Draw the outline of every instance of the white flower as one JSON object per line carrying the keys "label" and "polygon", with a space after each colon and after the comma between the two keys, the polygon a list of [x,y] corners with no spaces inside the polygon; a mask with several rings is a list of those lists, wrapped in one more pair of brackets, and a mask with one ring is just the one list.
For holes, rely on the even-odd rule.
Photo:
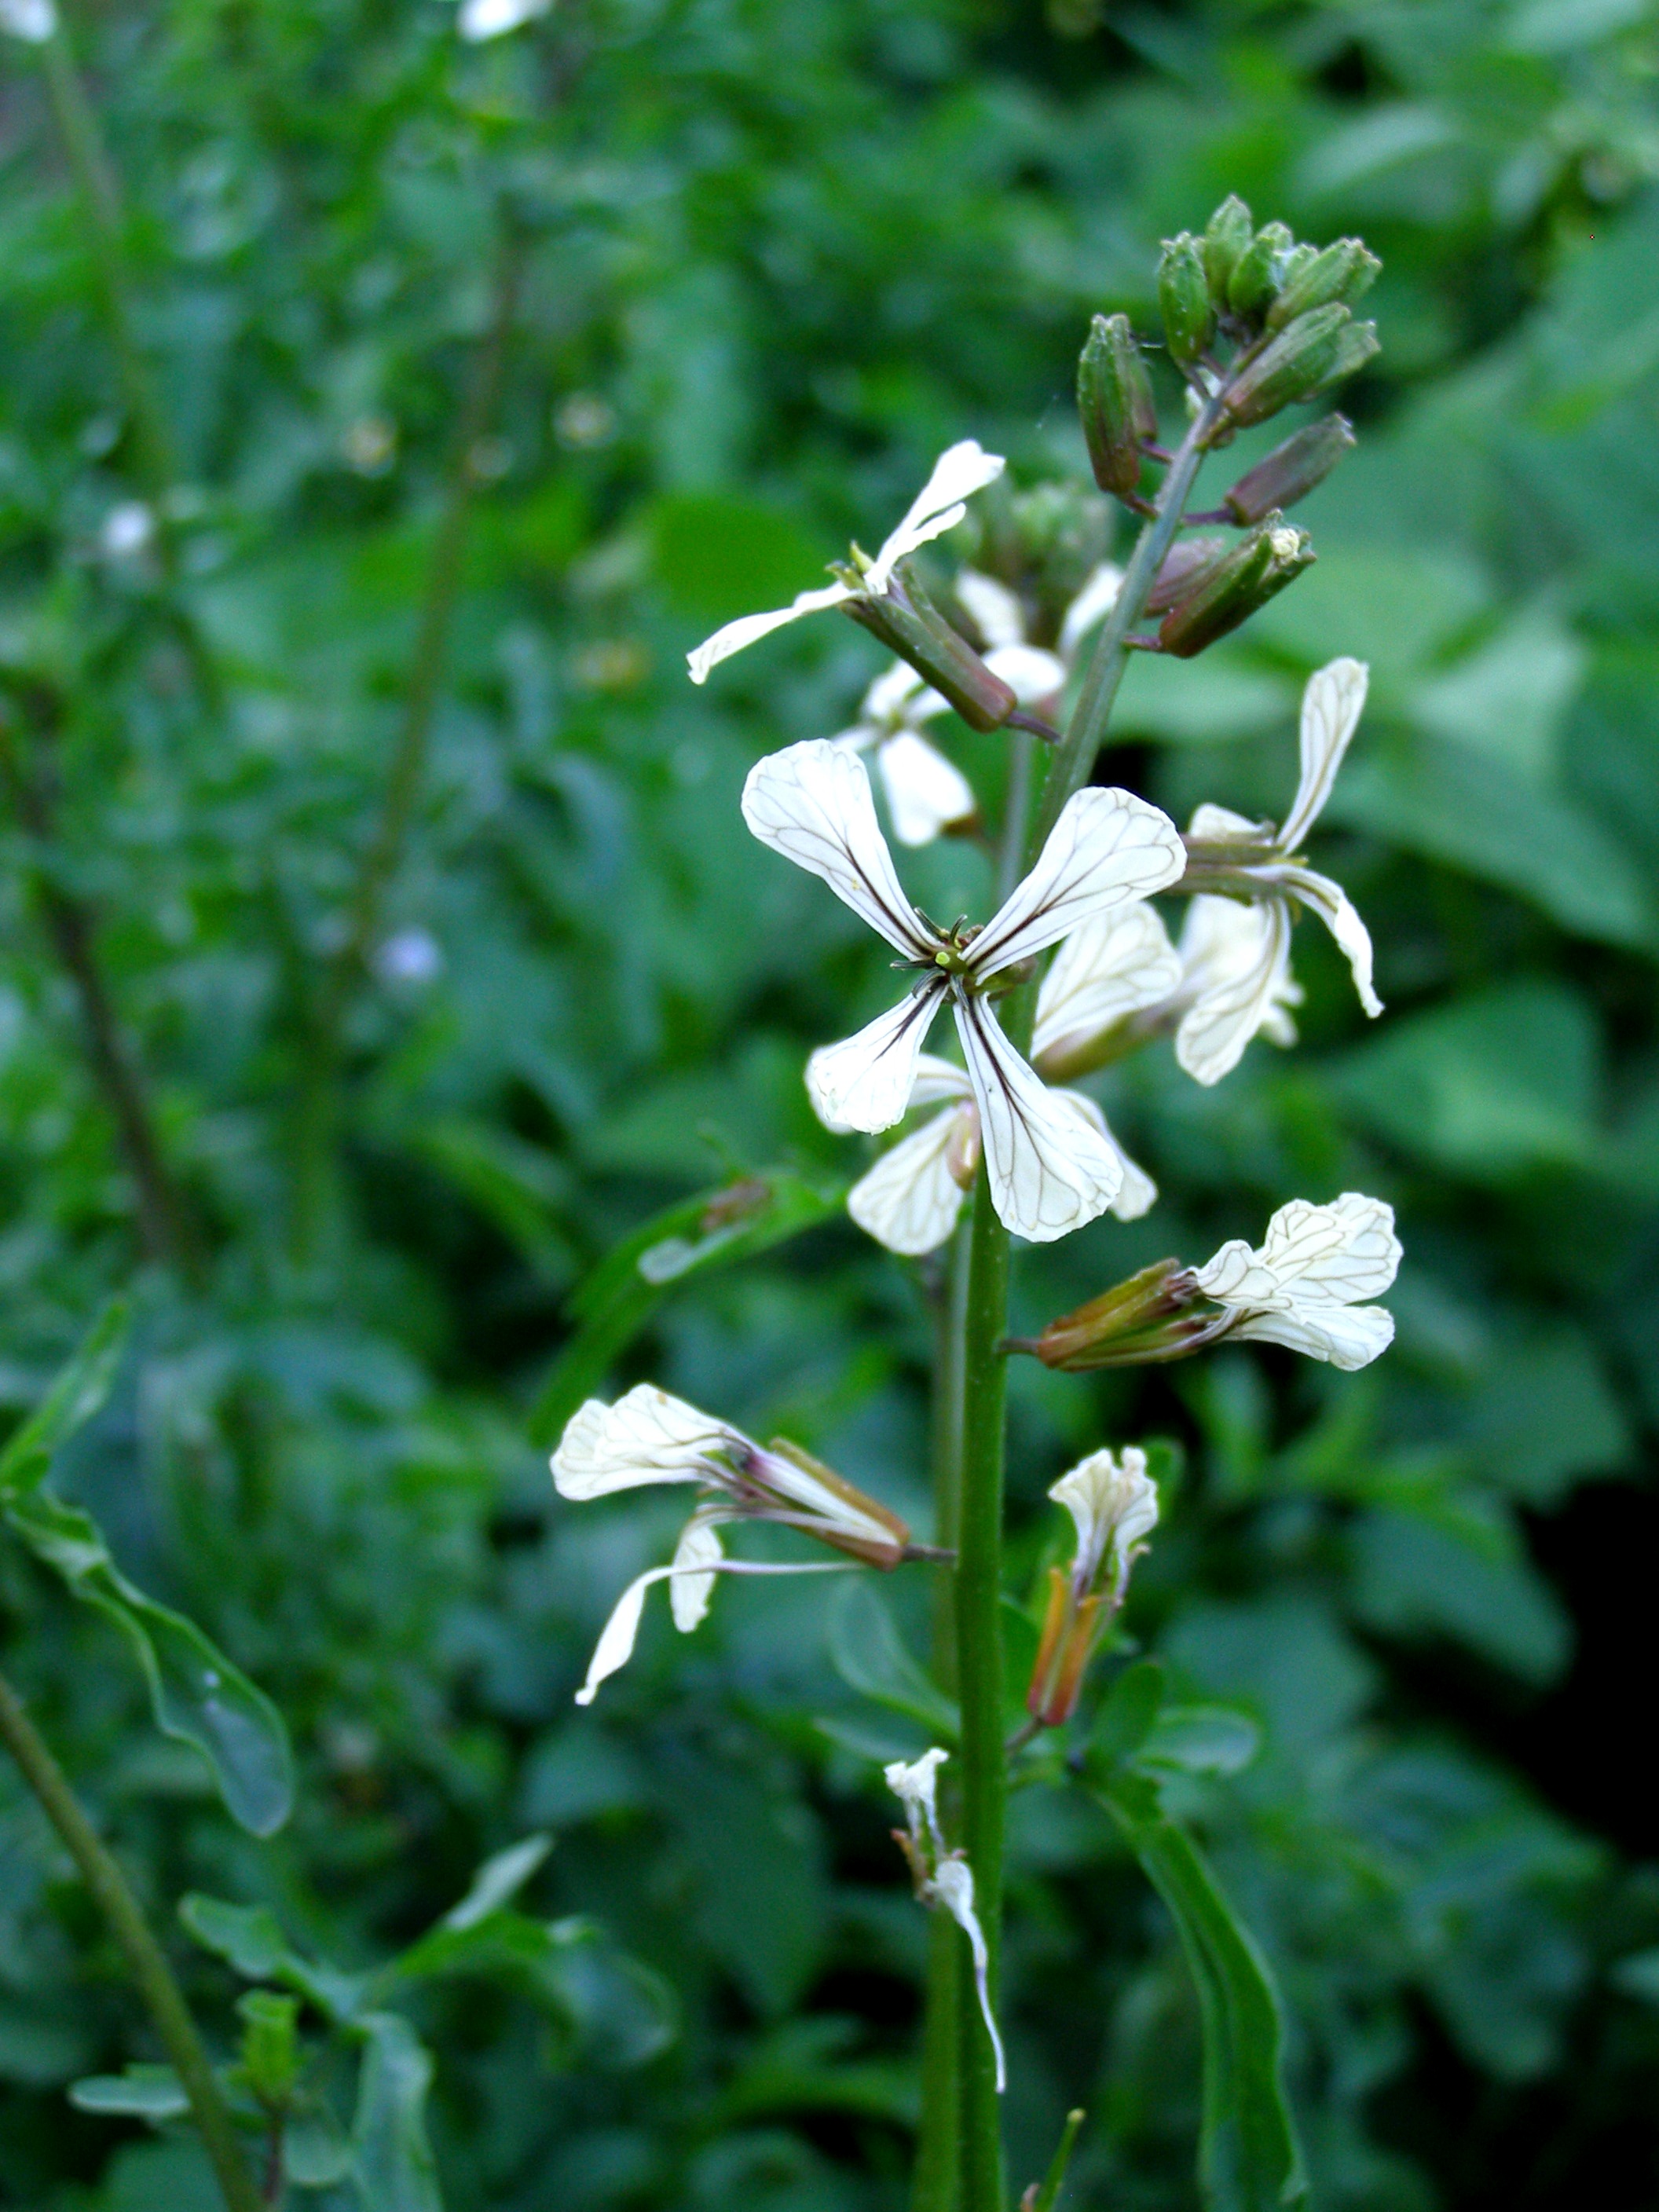
{"label": "white flower", "polygon": [[[1112,562],[1102,562],[1090,574],[1062,617],[1056,653],[1051,654],[1029,642],[1024,610],[1017,594],[1002,582],[968,568],[960,572],[953,586],[955,596],[969,614],[988,648],[987,663],[1018,692],[1022,686],[1014,672],[1023,669],[1032,702],[1058,692],[1084,639],[1115,604],[1124,573]],[[1008,656],[1002,663],[990,657],[991,653]]]}
{"label": "white flower", "polygon": [[1182,943],[1184,972],[1179,996],[1186,1003],[1176,1036],[1176,1058],[1198,1082],[1212,1085],[1237,1063],[1251,1037],[1262,1031],[1276,1042],[1294,1042],[1295,1031],[1286,1010],[1301,999],[1288,969],[1292,902],[1311,907],[1347,957],[1361,1004],[1372,1018],[1383,1011],[1372,985],[1372,950],[1365,927],[1340,887],[1295,857],[1325,802],[1364,704],[1369,673],[1364,665],[1345,657],[1313,674],[1304,690],[1300,728],[1301,778],[1291,812],[1278,833],[1216,805],[1200,806],[1189,824],[1189,881],[1217,880],[1237,886],[1250,903],[1206,894],[1194,896]]}
{"label": "white flower", "polygon": [[58,29],[58,17],[54,0],[0,0],[0,28],[28,43],[44,43],[51,40]]}
{"label": "white flower", "polygon": [[1087,788],[1069,799],[1031,872],[982,930],[939,930],[903,894],[878,825],[863,762],[826,741],[810,741],[761,760],[750,772],[743,795],[744,817],[757,837],[821,878],[898,952],[916,976],[904,998],[854,1036],[814,1054],[806,1074],[816,1109],[829,1127],[877,1132],[896,1124],[909,1105],[926,1034],[945,1001],[951,1001],[977,1111],[994,1202],[1006,1226],[1030,1241],[1050,1241],[1095,1218],[1115,1200],[1124,1179],[1121,1156],[1085,1120],[1049,1092],[1004,1035],[984,990],[994,977],[1103,913],[1163,890],[1180,875],[1186,855],[1172,824],[1155,808],[1125,791]]}
{"label": "white flower", "polygon": [[458,34],[466,42],[483,42],[512,31],[550,11],[553,0],[461,0],[457,20]]}
{"label": "white flower", "polygon": [[884,1767],[884,1781],[904,1804],[912,1842],[920,1855],[930,1848],[936,1857],[944,1857],[945,1850],[937,1809],[937,1771],[950,1755],[943,1747],[933,1747],[912,1763],[894,1760]]}
{"label": "white flower", "polygon": [[669,1579],[675,1625],[687,1633],[703,1619],[716,1572],[760,1574],[835,1571],[821,1565],[759,1564],[725,1559],[717,1530],[722,1523],[759,1519],[799,1529],[869,1564],[891,1567],[905,1555],[909,1533],[903,1522],[828,1469],[778,1439],[764,1449],[739,1431],[652,1385],[641,1384],[612,1406],[588,1400],[568,1421],[551,1462],[556,1488],[566,1499],[580,1502],[646,1485],[695,1484],[708,1494],[691,1514],[670,1566],[650,1569],[627,1587],[601,1633],[577,1703],[591,1704],[601,1682],[631,1657],[647,1589]]}
{"label": "white flower", "polygon": [[871,563],[864,567],[857,586],[839,580],[825,586],[799,593],[788,608],[742,617],[723,627],[687,656],[692,682],[701,684],[714,665],[779,628],[814,612],[832,608],[856,597],[878,597],[884,592],[896,566],[922,545],[956,526],[964,517],[966,499],[996,478],[1006,466],[1002,457],[985,453],[975,441],[967,440],[952,446],[940,456],[925,487]]}
{"label": "white flower", "polygon": [[919,733],[918,726],[949,710],[949,702],[903,661],[896,662],[871,685],[861,705],[859,721],[830,742],[855,753],[872,749],[896,838],[907,847],[929,843],[950,825],[971,819],[978,807],[972,788],[957,768]]}
{"label": "white flower", "polygon": [[1124,1448],[1121,1465],[1109,1449],[1091,1455],[1049,1487],[1048,1497],[1069,1511],[1077,1528],[1078,1547],[1072,1575],[1073,1589],[1079,1599],[1091,1593],[1104,1565],[1112,1603],[1121,1602],[1131,1565],[1158,1519],[1158,1492],[1146,1472],[1146,1453],[1134,1446]]}
{"label": "white flower", "polygon": [[[920,1257],[949,1238],[976,1173],[980,1153],[979,1119],[966,1072],[924,1052],[919,1059],[911,1105],[948,1102],[945,1108],[884,1153],[848,1193],[848,1207],[852,1218],[887,1249],[905,1256]],[[1157,1189],[1151,1178],[1118,1147],[1095,1101],[1075,1091],[1054,1090],[1050,1093],[1118,1155],[1123,1177],[1109,1208],[1121,1220],[1138,1219],[1156,1201]]]}
{"label": "white flower", "polygon": [[1329,1206],[1294,1200],[1272,1216],[1262,1247],[1254,1251],[1242,1240],[1229,1241],[1193,1278],[1199,1291],[1230,1310],[1225,1334],[1278,1344],[1349,1370],[1368,1364],[1385,1350],[1394,1337],[1394,1321],[1386,1309],[1357,1303],[1382,1295],[1394,1281],[1401,1255],[1391,1208],[1378,1200],[1347,1192]]}
{"label": "white flower", "polygon": [[149,504],[137,500],[118,502],[107,512],[100,535],[100,548],[106,556],[113,561],[128,560],[143,552],[155,536],[155,516]]}
{"label": "white flower", "polygon": [[885,1781],[904,1805],[908,1827],[907,1856],[916,1880],[916,1894],[926,1905],[943,1905],[963,1931],[969,1944],[980,2007],[994,2057],[996,2090],[1000,2094],[1006,2090],[1006,2060],[988,1993],[988,1952],[975,1909],[974,1878],[962,1850],[946,1850],[938,1814],[936,1799],[937,1773],[950,1754],[936,1746],[912,1763],[891,1762],[884,1770]]}
{"label": "white flower", "polygon": [[1181,983],[1183,965],[1155,910],[1143,902],[1099,916],[1074,933],[1060,945],[1039,990],[1031,1056],[1039,1067],[1060,1066],[1130,1014],[1164,1002]]}

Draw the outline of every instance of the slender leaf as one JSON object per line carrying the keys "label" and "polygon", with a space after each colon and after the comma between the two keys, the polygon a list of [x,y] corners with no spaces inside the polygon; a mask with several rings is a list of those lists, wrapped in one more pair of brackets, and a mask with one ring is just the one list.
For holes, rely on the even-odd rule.
{"label": "slender leaf", "polygon": [[832,1602],[830,1618],[830,1649],[833,1664],[850,1687],[880,1705],[921,1723],[934,1742],[956,1743],[961,1725],[957,1706],[936,1687],[906,1648],[886,1604],[866,1577],[841,1584]]}
{"label": "slender leaf", "polygon": [[432,2057],[405,2021],[397,2014],[380,2012],[368,2014],[360,2024],[366,2043],[354,2121],[351,2174],[365,2212],[442,2212],[442,2198],[424,2121],[424,2106],[434,2069]]}
{"label": "slender leaf", "polygon": [[130,2063],[119,2075],[93,2075],[71,2083],[68,2094],[70,2102],[78,2110],[101,2115],[136,2118],[155,2124],[184,2116],[189,2111],[189,2100],[173,2069],[166,2065]]}
{"label": "slender leaf", "polygon": [[52,1385],[41,1403],[15,1431],[0,1454],[0,1499],[33,1490],[44,1477],[58,1447],[99,1410],[108,1395],[125,1341],[129,1314],[124,1300],[109,1304]]}
{"label": "slender leaf", "polygon": [[510,1901],[546,1859],[554,1842],[550,1834],[537,1833],[494,1856],[482,1864],[466,1894],[443,1918],[440,1926],[454,1930],[468,1929]]}

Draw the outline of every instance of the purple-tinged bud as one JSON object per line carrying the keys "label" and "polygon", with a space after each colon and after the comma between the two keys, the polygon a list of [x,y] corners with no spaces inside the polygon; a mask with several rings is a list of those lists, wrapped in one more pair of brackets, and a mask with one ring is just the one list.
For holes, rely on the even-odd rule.
{"label": "purple-tinged bud", "polygon": [[1307,398],[1342,373],[1342,334],[1352,324],[1348,309],[1334,302],[1299,317],[1243,368],[1229,385],[1224,402],[1228,416],[1240,428],[1255,424]]}
{"label": "purple-tinged bud", "polygon": [[1207,346],[1214,331],[1215,313],[1210,293],[1203,253],[1199,241],[1185,232],[1164,242],[1158,273],[1160,307],[1170,355],[1184,369],[1195,364]]}
{"label": "purple-tinged bud", "polygon": [[1263,313],[1276,295],[1294,240],[1291,231],[1283,222],[1272,222],[1263,227],[1242,252],[1230,275],[1227,296],[1231,313],[1249,319]]}
{"label": "purple-tinged bud", "polygon": [[1191,658],[1236,628],[1290,584],[1316,558],[1309,535],[1287,524],[1275,510],[1218,562],[1205,569],[1170,609],[1160,626],[1158,637],[1162,649],[1177,658]]}
{"label": "purple-tinged bud", "polygon": [[1094,477],[1101,489],[1122,498],[1136,490],[1142,465],[1141,440],[1156,436],[1158,420],[1150,384],[1128,318],[1120,313],[1110,317],[1095,316],[1078,366],[1078,404]]}
{"label": "purple-tinged bud", "polygon": [[1050,1369],[1078,1373],[1109,1367],[1163,1364],[1197,1351],[1231,1322],[1231,1310],[1199,1291],[1194,1273],[1173,1258],[1149,1266],[1079,1308],[1049,1322],[1036,1340],[1014,1340],[1008,1348],[1031,1352]]}
{"label": "purple-tinged bud", "polygon": [[1179,598],[1194,588],[1200,577],[1219,563],[1230,549],[1233,541],[1211,533],[1178,538],[1164,560],[1146,599],[1145,612],[1158,617],[1168,612]]}
{"label": "purple-tinged bud", "polygon": [[1018,702],[1014,690],[991,672],[969,643],[932,603],[911,571],[895,572],[884,594],[860,592],[842,603],[843,611],[921,674],[975,731],[989,732],[1004,726]]}
{"label": "purple-tinged bud", "polygon": [[1282,329],[1303,313],[1334,302],[1352,308],[1371,286],[1382,264],[1358,238],[1345,238],[1313,255],[1302,266],[1287,269],[1279,293],[1267,313],[1266,324],[1270,331]]}
{"label": "purple-tinged bud", "polygon": [[1212,215],[1202,240],[1202,253],[1211,297],[1218,310],[1226,310],[1230,280],[1239,262],[1250,245],[1255,230],[1249,209],[1237,195],[1230,195]]}
{"label": "purple-tinged bud", "polygon": [[1351,425],[1342,416],[1334,413],[1300,430],[1275,447],[1224,495],[1223,502],[1241,526],[1257,523],[1273,509],[1286,509],[1309,495],[1328,477],[1356,441]]}

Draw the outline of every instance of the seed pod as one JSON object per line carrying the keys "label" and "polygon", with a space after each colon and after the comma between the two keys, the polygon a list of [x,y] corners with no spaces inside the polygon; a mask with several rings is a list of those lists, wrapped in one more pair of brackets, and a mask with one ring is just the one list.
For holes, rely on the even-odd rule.
{"label": "seed pod", "polygon": [[1158,634],[1162,649],[1177,658],[1190,658],[1237,627],[1296,578],[1316,557],[1307,534],[1285,523],[1281,514],[1274,511],[1218,563],[1201,573],[1165,616]]}
{"label": "seed pod", "polygon": [[1100,489],[1122,499],[1135,490],[1142,466],[1141,440],[1155,436],[1158,422],[1150,384],[1127,316],[1120,313],[1110,317],[1095,316],[1078,365],[1078,404],[1094,477]]}
{"label": "seed pod", "polygon": [[1191,591],[1203,574],[1226,556],[1233,541],[1211,533],[1177,539],[1161,565],[1146,600],[1145,612],[1158,617],[1166,613],[1181,596]]}
{"label": "seed pod", "polygon": [[1339,414],[1333,414],[1298,431],[1273,449],[1224,495],[1224,503],[1238,524],[1245,526],[1259,521],[1273,510],[1287,508],[1309,495],[1333,470],[1356,442],[1351,425]]}
{"label": "seed pod", "polygon": [[1243,427],[1266,420],[1286,406],[1310,396],[1339,373],[1341,334],[1351,320],[1347,308],[1334,303],[1301,316],[1275,338],[1232,381],[1224,398],[1226,413],[1237,426]]}
{"label": "seed pod", "polygon": [[1236,195],[1230,195],[1213,213],[1206,229],[1201,246],[1211,298],[1218,311],[1227,308],[1229,282],[1236,267],[1252,241],[1255,228],[1249,207]]}
{"label": "seed pod", "polygon": [[1003,726],[1018,704],[1016,693],[989,670],[966,639],[948,623],[908,570],[890,580],[885,594],[858,594],[842,603],[844,611],[878,638],[931,684],[975,730],[986,732]]}
{"label": "seed pod", "polygon": [[1381,261],[1357,238],[1342,239],[1310,258],[1304,266],[1288,270],[1277,298],[1267,310],[1266,321],[1268,330],[1279,331],[1305,312],[1335,302],[1352,308],[1370,288],[1382,267]]}
{"label": "seed pod", "polygon": [[1239,258],[1229,277],[1228,303],[1232,313],[1249,319],[1261,315],[1272,302],[1282,278],[1285,264],[1294,242],[1292,232],[1282,222],[1271,222],[1261,228]]}
{"label": "seed pod", "polygon": [[1201,247],[1190,234],[1182,232],[1176,239],[1164,242],[1158,274],[1160,306],[1170,355],[1183,368],[1195,363],[1211,340],[1215,319]]}

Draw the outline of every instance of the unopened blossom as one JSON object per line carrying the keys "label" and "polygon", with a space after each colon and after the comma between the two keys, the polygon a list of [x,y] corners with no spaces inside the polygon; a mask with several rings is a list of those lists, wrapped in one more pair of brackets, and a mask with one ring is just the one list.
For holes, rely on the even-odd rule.
{"label": "unopened blossom", "polygon": [[1364,665],[1344,657],[1314,673],[1304,690],[1300,726],[1301,777],[1291,812],[1278,830],[1212,805],[1200,805],[1189,823],[1187,887],[1195,891],[1183,937],[1182,1009],[1176,1036],[1176,1054],[1182,1067],[1203,1085],[1213,1084],[1237,1063],[1251,1037],[1263,1031],[1277,1042],[1295,1041],[1288,1011],[1301,997],[1288,972],[1290,935],[1294,908],[1306,905],[1319,915],[1347,958],[1362,1005],[1372,1018],[1383,1011],[1372,984],[1372,948],[1364,923],[1339,884],[1307,866],[1298,851],[1327,799],[1364,704],[1369,673]]}
{"label": "unopened blossom", "polygon": [[483,42],[512,31],[549,12],[553,0],[461,0],[457,20],[459,36],[469,42]]}
{"label": "unopened blossom", "polygon": [[894,1831],[910,1865],[918,1899],[927,1906],[943,1905],[963,1930],[969,1945],[980,2008],[994,2056],[996,2092],[1003,2094],[1006,2082],[1005,2055],[988,1992],[988,1951],[975,1908],[973,1872],[963,1850],[946,1850],[936,1803],[937,1771],[950,1756],[942,1747],[933,1747],[912,1763],[896,1761],[884,1766],[884,1779],[905,1807],[908,1832]]}
{"label": "unopened blossom", "polygon": [[1030,1714],[1045,1726],[1058,1726],[1074,1711],[1085,1670],[1103,1630],[1123,1601],[1130,1569],[1158,1519],[1158,1494],[1146,1471],[1146,1454],[1136,1447],[1126,1447],[1120,1462],[1109,1449],[1093,1453],[1050,1486],[1048,1495],[1070,1512],[1077,1531],[1077,1548],[1070,1571],[1055,1565],[1049,1570],[1049,1599],[1026,1701]]}
{"label": "unopened blossom", "polygon": [[647,1570],[626,1588],[601,1633],[577,1703],[591,1704],[600,1683],[631,1657],[647,1594],[654,1583],[667,1580],[675,1625],[684,1633],[696,1627],[707,1612],[716,1572],[757,1574],[825,1571],[823,1566],[735,1561],[725,1559],[718,1529],[726,1523],[754,1519],[795,1528],[870,1565],[890,1569],[907,1555],[910,1535],[904,1522],[797,1448],[778,1438],[764,1449],[736,1429],[651,1385],[640,1384],[611,1407],[590,1399],[569,1419],[550,1463],[559,1495],[575,1503],[658,1483],[694,1485],[702,1494],[683,1533],[671,1565]]}
{"label": "unopened blossom", "polygon": [[1394,1318],[1385,1309],[1362,1303],[1382,1295],[1395,1280],[1401,1255],[1390,1206],[1373,1198],[1346,1192],[1328,1206],[1296,1200],[1273,1213],[1262,1246],[1254,1250],[1240,1239],[1225,1243],[1193,1277],[1197,1292],[1226,1309],[1225,1334],[1278,1344],[1346,1370],[1358,1369],[1378,1357],[1394,1340]]}
{"label": "unopened blossom", "polygon": [[[854,1220],[887,1249],[905,1256],[920,1257],[949,1238],[977,1172],[981,1147],[978,1111],[966,1071],[927,1053],[920,1054],[911,1106],[942,1103],[944,1108],[884,1154],[848,1194],[848,1210]],[[1109,1209],[1119,1220],[1138,1219],[1156,1202],[1157,1188],[1150,1177],[1118,1146],[1095,1100],[1076,1091],[1054,1090],[1050,1097],[1103,1139],[1119,1157],[1122,1178]]]}
{"label": "unopened blossom", "polygon": [[1087,788],[1069,799],[1030,872],[984,927],[939,927],[903,894],[875,815],[867,775],[858,757],[824,741],[809,741],[761,760],[750,772],[742,797],[744,821],[760,840],[819,877],[894,948],[914,980],[897,1004],[852,1037],[814,1053],[806,1075],[816,1110],[830,1127],[878,1133],[900,1121],[912,1099],[922,1046],[935,1015],[950,1001],[978,1115],[993,1201],[1004,1224],[1029,1241],[1052,1241],[1097,1217],[1116,1198],[1125,1176],[1121,1156],[1099,1131],[1047,1088],[1004,1035],[987,993],[1000,976],[1099,915],[1165,889],[1180,873],[1185,857],[1177,833],[1161,811],[1124,790]]}
{"label": "unopened blossom", "polygon": [[951,447],[939,458],[926,485],[872,561],[854,548],[851,570],[857,581],[839,578],[827,586],[800,592],[786,609],[743,617],[726,625],[687,656],[692,682],[702,684],[714,666],[776,629],[811,614],[840,606],[858,597],[875,599],[885,594],[897,566],[921,546],[955,527],[965,517],[965,500],[995,479],[1006,466],[1002,457],[986,453],[974,440],[966,440]]}

